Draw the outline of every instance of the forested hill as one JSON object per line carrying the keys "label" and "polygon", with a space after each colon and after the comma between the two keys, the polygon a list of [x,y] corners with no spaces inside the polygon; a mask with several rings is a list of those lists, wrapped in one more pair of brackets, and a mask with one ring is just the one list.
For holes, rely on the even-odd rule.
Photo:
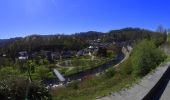
{"label": "forested hill", "polygon": [[120,41],[135,40],[140,40],[145,38],[149,38],[147,39],[152,38],[159,39],[161,43],[162,42],[163,42],[162,38],[163,40],[166,36],[166,33],[164,33],[154,32],[149,30],[137,28],[123,28],[125,29],[117,30],[113,30],[109,32],[108,31],[108,36],[114,38],[114,40]]}
{"label": "forested hill", "polygon": [[16,37],[18,38],[5,39],[0,39],[0,47],[2,47],[12,43],[18,40],[19,40],[23,39],[20,37]]}
{"label": "forested hill", "polygon": [[140,40],[146,38],[148,39],[153,38],[159,43],[157,44],[159,44],[165,41],[165,34],[154,32],[147,30],[136,28],[124,28],[126,29],[114,30],[105,33],[92,31],[87,32],[83,32],[77,33],[70,35],[33,35],[22,38],[17,38],[6,40],[1,41],[0,44],[0,54],[4,54],[3,53],[7,54],[7,56],[14,58],[15,58],[16,54],[21,51],[25,51],[32,52],[42,50],[58,51],[67,50],[79,50],[88,46],[89,44],[89,40],[94,40],[100,38],[102,41],[107,42],[119,41]]}

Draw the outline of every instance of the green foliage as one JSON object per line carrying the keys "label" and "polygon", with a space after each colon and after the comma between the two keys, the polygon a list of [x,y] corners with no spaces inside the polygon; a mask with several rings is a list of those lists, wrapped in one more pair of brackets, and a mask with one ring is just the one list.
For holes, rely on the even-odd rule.
{"label": "green foliage", "polygon": [[[128,40],[137,41],[145,38],[149,39],[143,41],[136,46],[132,55],[127,61],[120,65],[120,74],[113,69],[109,69],[104,75],[97,77],[93,77],[89,79],[86,79],[81,82],[76,82],[71,84],[59,93],[56,98],[60,100],[64,99],[68,100],[70,98],[74,100],[76,99],[80,100],[82,99],[86,100],[90,98],[96,98],[98,95],[103,96],[113,91],[116,91],[129,85],[135,78],[130,75],[133,74],[136,76],[143,76],[160,64],[165,58],[165,55],[157,47],[166,40],[163,34],[153,32],[146,30],[129,28],[120,30],[113,31],[107,32],[104,36],[97,33],[99,32],[86,32],[89,34],[80,34],[68,36],[51,36],[47,37],[35,36],[30,36],[20,40],[10,43],[3,48],[0,48],[0,54],[7,53],[7,59],[0,59],[0,64],[2,69],[0,71],[1,80],[0,81],[0,98],[5,100],[12,99],[21,100],[25,99],[26,90],[28,85],[28,80],[23,79],[16,77],[12,79],[11,76],[27,76],[28,69],[34,81],[37,80],[43,80],[51,78],[54,78],[53,74],[49,69],[55,67],[55,65],[50,67],[48,61],[43,59],[40,57],[35,58],[35,61],[25,62],[19,62],[15,64],[11,61],[16,58],[19,51],[27,51],[30,53],[37,52],[40,50],[61,51],[66,50],[72,50],[76,51],[85,47],[87,47],[88,40],[93,40],[98,38],[102,38],[108,42],[113,42],[113,40],[122,41],[130,41]],[[92,62],[92,58],[84,59],[77,59],[73,59],[70,65],[70,68],[66,68],[60,69],[65,75],[69,75],[92,68],[97,67],[109,60],[105,58],[103,59],[95,59]],[[49,95],[45,88],[40,84],[35,83],[31,83],[29,86],[28,99],[37,100],[35,99],[44,100],[48,99]],[[107,57],[111,58],[115,56],[108,52],[104,49],[100,48],[97,55],[101,57]],[[6,67],[7,66],[13,66],[13,63],[16,67]],[[154,41],[147,41],[152,39]],[[116,51],[120,51],[119,49]],[[7,68],[3,68],[4,66]]]}
{"label": "green foliage", "polygon": [[14,63],[11,58],[8,58],[0,57],[0,67],[13,66],[14,64]]}
{"label": "green foliage", "polygon": [[128,59],[120,65],[120,70],[121,74],[127,75],[131,75],[133,70],[133,68],[131,58]]}
{"label": "green foliage", "polygon": [[115,92],[121,90],[123,88],[128,87],[136,80],[133,77],[129,76],[125,76],[121,74],[118,73],[113,76],[114,77],[108,78],[106,78],[105,75],[102,75],[98,77],[93,77],[93,76],[89,78],[85,79],[81,82],[76,82],[59,91],[56,90],[52,91],[53,99],[56,100],[92,100],[97,98],[95,97],[100,97],[109,95],[109,93]]}
{"label": "green foliage", "polygon": [[136,40],[137,41],[145,39],[154,39],[159,40],[158,42],[157,40],[158,44],[164,43],[166,41],[164,37],[164,34],[163,34],[159,32],[153,32],[148,30],[136,28],[123,28],[125,29],[117,30],[113,30],[108,33],[109,34],[107,39],[122,41]]}
{"label": "green foliage", "polygon": [[166,57],[164,53],[155,45],[155,42],[147,40],[142,40],[144,41],[139,42],[133,50],[134,50],[130,56],[131,57],[121,64],[119,66],[116,70],[112,68],[109,69],[105,74],[95,77],[91,76],[78,83],[74,83],[63,89],[59,92],[57,92],[53,91],[53,96],[55,100],[87,100],[96,99],[96,97],[105,96],[109,94],[110,93],[115,92],[123,88],[125,88],[131,86],[133,82],[134,84],[136,81],[136,80],[145,75],[160,64]]}
{"label": "green foliage", "polygon": [[97,56],[102,57],[106,57],[107,56],[107,52],[106,48],[99,47],[98,51],[97,52]]}
{"label": "green foliage", "polygon": [[53,75],[51,71],[50,73],[50,70],[44,66],[37,66],[35,69],[35,73],[33,73],[37,75],[34,75],[38,78],[43,79],[41,80],[53,78]]}
{"label": "green foliage", "polygon": [[59,51],[68,50],[79,50],[88,46],[88,41],[100,38],[103,40],[101,41],[109,42],[113,42],[113,40],[118,41],[127,41],[132,40],[132,41],[136,40],[149,39],[154,39],[158,40],[158,44],[162,43],[167,40],[165,40],[164,36],[165,35],[158,32],[154,32],[147,30],[136,28],[126,28],[124,29],[119,30],[115,30],[105,33],[106,34],[99,32],[86,32],[68,36],[62,35],[43,36],[38,35],[34,35],[19,39],[16,39],[15,41],[5,45],[4,47],[0,48],[0,54],[4,54],[3,53],[7,54],[7,57],[11,58],[14,60],[17,55],[18,52],[23,51],[27,51],[30,53],[35,52],[41,50]]}
{"label": "green foliage", "polygon": [[48,65],[49,63],[50,62],[46,59],[40,59],[39,62],[40,65]]}
{"label": "green foliage", "polygon": [[107,55],[108,58],[112,58],[111,59],[116,57],[116,53],[114,51],[114,53],[112,52],[108,52]]}
{"label": "green foliage", "polygon": [[29,36],[15,41],[11,43],[7,44],[3,47],[1,48],[0,46],[0,54],[4,54],[3,53],[7,54],[7,57],[12,58],[14,60],[18,53],[18,52],[23,51],[28,51],[29,53],[36,52],[42,50],[58,51],[69,50],[79,50],[87,46],[87,40],[85,38],[83,39],[79,37],[76,38],[76,39],[71,36],[58,35],[50,36],[40,36],[32,35],[34,36]]}
{"label": "green foliage", "polygon": [[134,51],[131,58],[132,58],[133,73],[136,77],[137,76],[141,77],[145,75],[160,64],[166,57],[164,53],[158,48],[156,46],[154,42],[152,41],[146,40],[141,41],[139,44],[138,43],[134,49]]}
{"label": "green foliage", "polygon": [[17,76],[21,75],[20,74],[20,71],[11,67],[5,67],[0,69],[0,74],[1,78],[4,77]]}
{"label": "green foliage", "polygon": [[109,57],[102,58],[98,57],[96,57],[93,59],[92,60],[90,56],[84,57],[75,57],[68,60],[63,60],[58,62],[59,65],[58,70],[63,74],[66,76],[74,74],[79,72],[88,70],[93,68],[98,67],[107,62],[113,59],[114,59],[116,54],[114,54]]}
{"label": "green foliage", "polygon": [[115,69],[111,68],[110,69],[109,68],[105,74],[106,78],[110,78],[114,76],[116,72]]}
{"label": "green foliage", "polygon": [[6,79],[1,80],[0,83],[0,96],[1,100],[23,100],[27,98],[29,100],[50,100],[51,96],[50,96],[48,91],[44,87],[42,84],[35,82],[37,83],[29,83],[29,81],[24,78],[18,77],[6,77]]}
{"label": "green foliage", "polygon": [[51,97],[51,96],[48,91],[45,87],[45,86],[40,83],[36,82],[32,83],[31,83],[29,87],[28,98],[28,99],[33,100],[52,100]]}
{"label": "green foliage", "polygon": [[77,81],[74,82],[68,85],[68,88],[76,90],[79,88],[79,82]]}
{"label": "green foliage", "polygon": [[167,42],[170,43],[170,32],[167,37]]}

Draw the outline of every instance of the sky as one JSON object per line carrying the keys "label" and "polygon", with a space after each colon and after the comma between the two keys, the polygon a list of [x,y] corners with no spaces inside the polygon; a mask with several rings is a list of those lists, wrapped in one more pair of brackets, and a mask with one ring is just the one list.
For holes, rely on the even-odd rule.
{"label": "sky", "polygon": [[129,27],[136,27],[148,29],[154,31],[160,24],[166,28],[170,28],[170,0],[0,0],[0,39],[3,39],[15,37],[22,37],[33,34],[40,34],[44,35],[51,34],[71,34],[76,32],[95,31],[107,32],[107,31]]}

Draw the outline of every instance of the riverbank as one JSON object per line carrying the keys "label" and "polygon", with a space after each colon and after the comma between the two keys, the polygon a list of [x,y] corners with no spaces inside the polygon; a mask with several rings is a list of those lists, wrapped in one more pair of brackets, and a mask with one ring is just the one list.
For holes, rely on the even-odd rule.
{"label": "riverbank", "polygon": [[[98,76],[93,75],[89,75],[82,79],[82,81],[74,81],[73,83],[69,84],[65,87],[61,87],[53,89],[51,91],[54,100],[89,100],[101,97],[108,95],[112,92],[115,91],[115,92],[121,90],[121,89],[129,86],[129,84],[133,83],[135,80],[136,79],[130,76],[131,75],[127,76],[128,75],[124,76],[124,75],[120,73],[115,71],[115,66],[113,66],[113,65],[109,67],[105,73]],[[119,60],[119,61],[116,65],[121,66],[118,63],[123,63],[121,62],[124,61],[128,58],[127,55],[129,55],[128,52],[124,53],[125,56],[127,56],[120,59]],[[103,71],[105,70],[100,70]]]}
{"label": "riverbank", "polygon": [[[118,93],[119,91],[123,91],[126,89],[130,88],[141,79],[157,68],[161,63],[165,61],[166,57],[166,55],[157,47],[155,45],[153,41],[145,40],[144,40],[139,43],[135,47],[132,53],[128,59],[124,62],[119,64],[117,68],[113,67],[108,69],[104,74],[97,76],[90,76],[86,77],[83,81],[77,82],[72,83],[65,87],[59,89],[51,90],[54,100],[92,100],[101,98],[106,96],[107,97],[103,99],[106,100],[114,100],[114,99],[119,100],[127,100],[125,99],[120,99],[124,97],[119,96],[120,98],[115,99],[117,98],[112,97],[109,99],[107,95],[113,95],[114,93]],[[137,91],[140,95],[141,93],[139,90],[143,91],[142,88],[135,87],[135,88],[131,90],[134,91],[131,96],[136,95]],[[145,85],[140,87],[145,87],[146,84],[147,86],[147,81],[144,81]],[[129,100],[137,100],[132,98],[134,97],[130,97]],[[128,97],[127,93],[124,94]],[[150,78],[149,76],[148,81]],[[141,99],[140,96],[139,99]]]}
{"label": "riverbank", "polygon": [[[66,80],[65,84],[66,83],[70,83],[72,81],[81,80],[85,77],[88,76],[92,76],[92,75],[96,76],[96,75],[104,73],[107,69],[119,64],[120,63],[126,59],[127,59],[127,55],[129,55],[127,51],[126,49],[125,51],[125,47],[123,51],[122,49],[122,52],[119,53],[116,58],[109,61],[103,64],[98,66],[99,67],[95,67],[91,69],[79,72],[68,76],[64,76]],[[52,80],[47,80],[45,83],[45,84],[50,85],[59,85],[59,83],[60,83],[58,79],[54,79]]]}

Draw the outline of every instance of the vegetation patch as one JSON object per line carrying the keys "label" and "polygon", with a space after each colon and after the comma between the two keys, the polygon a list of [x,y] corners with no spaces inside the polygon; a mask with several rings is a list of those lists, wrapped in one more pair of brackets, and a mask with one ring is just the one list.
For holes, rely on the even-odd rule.
{"label": "vegetation patch", "polygon": [[93,68],[98,67],[103,64],[108,62],[114,59],[116,55],[117,54],[111,53],[109,53],[109,57],[101,57],[103,58],[98,57],[94,57],[94,58],[89,56],[81,57],[77,57],[65,60],[59,61],[57,65],[57,69],[64,75],[67,76],[77,73],[84,71],[89,70]]}
{"label": "vegetation patch", "polygon": [[136,45],[134,49],[128,60],[127,60],[121,64],[119,66],[117,69],[110,68],[106,73],[100,76],[90,76],[86,77],[83,81],[79,82],[75,82],[70,84],[64,88],[57,90],[52,90],[53,99],[56,100],[90,100],[106,96],[114,92],[116,92],[129,87],[133,84],[137,82],[138,79],[140,79],[158,66],[160,66],[158,65],[166,59],[166,58],[165,54],[160,50],[152,40],[143,40],[137,44]]}

